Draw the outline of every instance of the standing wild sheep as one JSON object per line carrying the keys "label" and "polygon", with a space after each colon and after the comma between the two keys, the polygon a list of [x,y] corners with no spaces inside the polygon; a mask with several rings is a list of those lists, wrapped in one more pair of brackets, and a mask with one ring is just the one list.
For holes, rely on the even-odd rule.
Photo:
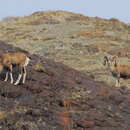
{"label": "standing wild sheep", "polygon": [[0,61],[0,73],[5,67],[7,71],[6,74],[6,76],[4,81],[7,81],[8,79],[8,75],[10,72],[11,81],[11,85],[13,82],[12,69],[13,65],[18,65],[20,72],[18,76],[18,78],[15,83],[14,85],[15,85],[19,84],[20,80],[23,74],[23,79],[22,83],[24,84],[25,83],[26,75],[26,67],[28,64],[30,60],[24,53],[17,52],[19,53],[5,53],[1,56]]}
{"label": "standing wild sheep", "polygon": [[106,56],[104,56],[104,65],[107,65],[111,72],[112,72],[113,76],[115,76],[117,78],[116,81],[116,87],[120,87],[120,80],[121,76],[123,78],[129,78],[130,76],[130,66],[120,64],[117,58],[117,56],[109,57],[109,58]]}

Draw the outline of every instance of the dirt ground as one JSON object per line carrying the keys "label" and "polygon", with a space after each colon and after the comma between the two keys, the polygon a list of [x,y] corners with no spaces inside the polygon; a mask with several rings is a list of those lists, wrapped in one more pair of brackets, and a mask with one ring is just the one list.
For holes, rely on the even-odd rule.
{"label": "dirt ground", "polygon": [[[10,81],[4,82],[3,80],[5,73],[4,71],[1,75],[0,86],[0,130],[130,130],[130,93],[127,88],[128,87],[122,86],[119,88],[112,87],[107,85],[103,83],[94,81],[93,78],[84,73],[78,71],[68,67],[59,62],[55,62],[38,55],[32,54],[34,55],[29,54],[28,52],[4,43],[5,42],[0,41],[0,50],[7,52],[23,52],[31,58],[31,62],[27,67],[27,79],[25,84],[19,84],[17,87],[10,83]],[[13,75],[16,80],[17,77],[17,68],[14,68]],[[34,68],[40,63],[42,69]]]}

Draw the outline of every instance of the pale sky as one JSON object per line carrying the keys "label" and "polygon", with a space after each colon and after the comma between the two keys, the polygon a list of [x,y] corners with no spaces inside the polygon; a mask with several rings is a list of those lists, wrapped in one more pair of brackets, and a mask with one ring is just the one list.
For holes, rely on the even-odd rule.
{"label": "pale sky", "polygon": [[80,13],[86,16],[95,17],[97,16],[103,18],[112,18],[114,17],[119,19],[124,22],[130,23],[130,0],[1,0],[0,7],[0,19],[1,19],[8,16],[26,16],[37,11],[54,10],[61,10],[68,11],[76,13]]}

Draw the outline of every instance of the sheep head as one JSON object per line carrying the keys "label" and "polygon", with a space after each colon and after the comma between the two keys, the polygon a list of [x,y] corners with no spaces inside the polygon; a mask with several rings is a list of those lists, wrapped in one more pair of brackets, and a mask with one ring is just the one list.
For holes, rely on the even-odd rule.
{"label": "sheep head", "polygon": [[114,57],[110,56],[111,57],[104,56],[104,63],[102,64],[109,66],[107,67],[115,66],[116,67],[118,63],[117,56],[112,56]]}

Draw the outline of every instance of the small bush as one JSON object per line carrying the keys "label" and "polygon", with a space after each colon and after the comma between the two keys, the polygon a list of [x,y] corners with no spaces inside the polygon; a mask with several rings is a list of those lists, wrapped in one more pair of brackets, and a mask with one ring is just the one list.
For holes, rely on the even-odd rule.
{"label": "small bush", "polygon": [[44,66],[39,63],[32,66],[33,71],[34,70],[40,72],[44,72],[45,70]]}

